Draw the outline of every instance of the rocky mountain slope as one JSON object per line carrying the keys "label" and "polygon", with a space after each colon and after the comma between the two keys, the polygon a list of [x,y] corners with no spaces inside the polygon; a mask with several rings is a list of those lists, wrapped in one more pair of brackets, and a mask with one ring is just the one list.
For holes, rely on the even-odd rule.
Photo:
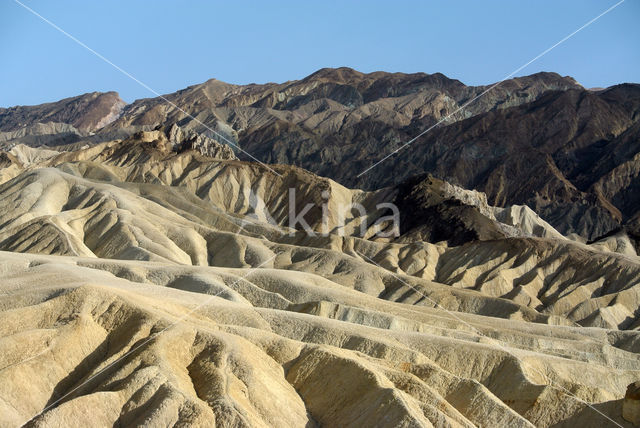
{"label": "rocky mountain slope", "polygon": [[[638,403],[624,399],[627,386],[640,377],[640,257],[610,240],[588,245],[567,239],[525,207],[494,208],[483,193],[466,190],[428,175],[374,191],[354,190],[296,167],[250,163],[227,157],[210,157],[196,148],[172,143],[166,131],[158,130],[74,150],[42,150],[20,145],[0,154],[0,272],[0,426],[118,425],[271,426],[601,426],[614,423],[629,427],[622,415]],[[415,206],[412,222],[400,226],[400,236],[376,237],[374,232],[390,228],[380,203],[393,202]],[[290,222],[290,203],[299,211],[312,202],[304,217],[314,234]],[[366,213],[341,208],[357,202],[366,208]],[[330,216],[323,222],[323,205]]]}
{"label": "rocky mountain slope", "polygon": [[118,118],[126,104],[116,92],[101,93],[95,92],[61,100],[56,102],[33,106],[18,106],[7,108],[0,108],[0,142],[15,141],[32,144],[63,144],[76,141],[92,132],[101,129]]}
{"label": "rocky mountain slope", "polygon": [[[4,109],[0,113],[0,129],[7,149],[12,144],[62,143],[81,140],[94,143],[127,138],[136,132],[177,125],[185,131],[234,147],[238,158],[252,160],[235,145],[263,162],[296,165],[335,180],[344,185],[371,190],[400,183],[414,175],[429,173],[456,185],[485,192],[491,205],[503,207],[516,204],[528,206],[564,234],[576,233],[593,240],[629,223],[639,212],[640,145],[639,125],[640,85],[627,84],[599,90],[586,90],[572,79],[548,72],[508,80],[486,92],[491,86],[471,87],[440,74],[362,73],[348,68],[323,69],[299,81],[239,86],[211,80],[159,98],[141,99],[122,108],[115,94],[89,95],[41,106]],[[363,175],[358,175],[443,118],[444,122],[395,155]],[[97,132],[95,136],[77,135],[69,126]],[[45,130],[25,131],[19,124],[34,127],[49,127]]]}
{"label": "rocky mountain slope", "polygon": [[361,176],[357,176],[386,155],[486,91],[490,87],[468,87],[443,75],[371,73],[365,74],[349,69],[324,69],[302,80],[280,84],[237,86],[211,81],[178,92],[166,98],[198,120],[193,120],[160,99],[140,100],[133,104],[109,127],[110,131],[177,122],[203,132],[209,131],[203,124],[222,134],[219,140],[229,139],[262,161],[297,165],[350,186],[372,189],[399,183],[411,176],[427,172],[463,187],[485,191],[492,205],[526,204],[563,233],[577,233],[592,240],[618,227],[636,214],[640,205],[634,198],[638,178],[640,85],[623,85],[599,91],[588,91],[570,79],[549,72],[506,81],[453,115],[402,152]]}

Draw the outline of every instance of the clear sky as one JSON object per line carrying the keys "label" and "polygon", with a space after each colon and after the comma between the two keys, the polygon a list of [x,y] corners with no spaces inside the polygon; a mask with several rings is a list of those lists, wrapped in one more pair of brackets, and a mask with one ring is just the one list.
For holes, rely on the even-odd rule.
{"label": "clear sky", "polygon": [[[167,93],[213,78],[233,83],[281,82],[301,78],[323,67],[347,66],[363,71],[440,72],[469,84],[486,84],[498,81],[614,4],[618,0],[461,1],[246,1],[86,1],[20,0],[158,92]],[[42,103],[93,91],[118,91],[126,102],[154,95],[11,0],[0,1],[0,106]],[[618,7],[519,73],[525,75],[544,70],[572,76],[586,87],[601,87],[623,82],[640,82],[640,0],[627,0]]]}

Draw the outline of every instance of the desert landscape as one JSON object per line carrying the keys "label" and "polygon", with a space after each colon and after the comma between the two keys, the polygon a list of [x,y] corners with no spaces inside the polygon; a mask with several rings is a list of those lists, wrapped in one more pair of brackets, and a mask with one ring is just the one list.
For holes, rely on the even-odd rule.
{"label": "desert landscape", "polygon": [[[212,80],[165,96],[127,104],[115,93],[92,93],[48,104],[0,109],[0,426],[438,426],[504,426],[573,427],[630,426],[640,423],[640,204],[639,85],[629,84],[593,91],[570,79],[549,72],[510,80],[462,114],[449,119],[408,157],[398,156],[370,175],[356,176],[382,149],[392,149],[414,130],[437,122],[485,87],[469,87],[442,75],[358,72],[351,69],[323,69],[298,82],[239,86]],[[398,207],[398,219],[390,216],[389,206]],[[546,123],[543,131],[529,124]]]}
{"label": "desert landscape", "polygon": [[640,428],[640,1],[431,1],[140,1],[8,0],[0,8],[0,428],[344,428],[571,428]]}

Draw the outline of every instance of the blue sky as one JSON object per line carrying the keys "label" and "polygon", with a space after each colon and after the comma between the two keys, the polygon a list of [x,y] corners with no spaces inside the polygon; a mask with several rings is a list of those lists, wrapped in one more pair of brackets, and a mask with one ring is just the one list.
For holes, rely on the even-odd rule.
{"label": "blue sky", "polygon": [[[488,84],[499,80],[602,12],[617,1],[496,1],[490,0],[478,1],[281,1],[276,2],[234,1],[77,1],[20,0],[158,92],[167,93],[213,78],[240,84],[299,79],[322,67],[348,66],[363,71],[440,72],[469,84]],[[128,102],[154,95],[11,0],[0,0],[0,106],[42,103],[87,92],[115,90]],[[524,75],[543,70],[573,76],[586,87],[607,86],[622,82],[640,82],[640,0],[626,0],[623,4],[519,73]]]}

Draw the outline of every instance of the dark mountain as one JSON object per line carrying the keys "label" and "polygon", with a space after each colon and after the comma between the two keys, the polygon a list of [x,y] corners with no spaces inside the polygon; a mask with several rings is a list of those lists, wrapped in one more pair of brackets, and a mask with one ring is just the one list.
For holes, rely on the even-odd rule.
{"label": "dark mountain", "polygon": [[[486,192],[491,205],[527,204],[563,233],[576,232],[591,240],[623,225],[639,213],[640,159],[640,85],[627,84],[596,91],[586,90],[571,78],[552,73],[543,73],[507,80],[495,86],[469,86],[441,74],[363,73],[347,68],[321,70],[301,80],[282,83],[235,85],[213,80],[158,98],[142,99],[124,107],[117,119],[98,130],[87,140],[95,142],[127,137],[138,131],[177,124],[185,132],[237,146],[264,162],[297,165],[352,187],[372,189],[401,183],[412,176],[429,173],[463,187]],[[42,121],[37,114],[18,116],[14,111],[9,122],[4,110],[0,130],[11,129],[7,124]],[[440,124],[407,147],[364,174],[360,174],[440,120]],[[236,150],[241,159],[250,159],[246,154]],[[78,118],[63,123],[79,124]]]}

